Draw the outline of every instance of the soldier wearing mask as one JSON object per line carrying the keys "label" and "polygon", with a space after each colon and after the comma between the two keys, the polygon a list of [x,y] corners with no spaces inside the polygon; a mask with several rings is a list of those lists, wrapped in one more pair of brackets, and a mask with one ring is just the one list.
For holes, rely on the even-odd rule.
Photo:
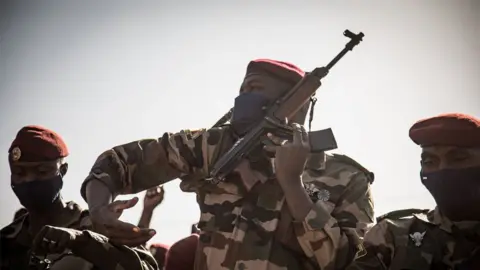
{"label": "soldier wearing mask", "polygon": [[378,223],[366,235],[364,244],[367,250],[367,255],[358,259],[348,270],[361,269],[414,269],[419,270],[480,269],[480,119],[471,116],[460,114],[446,114],[419,121],[410,128],[410,138],[422,148],[420,178],[423,184],[435,199],[437,206],[433,211],[411,209],[395,211],[378,218]]}
{"label": "soldier wearing mask", "polygon": [[[55,132],[40,126],[26,126],[19,131],[8,152],[8,156],[11,172],[11,185],[13,192],[28,212],[0,231],[0,266],[2,270],[40,269],[49,265],[54,269],[115,269],[119,265],[134,266],[126,269],[156,269],[156,264],[148,252],[135,249],[136,255],[130,248],[111,245],[106,238],[87,230],[92,229],[89,213],[74,202],[66,202],[62,199],[61,192],[64,178],[68,170],[68,165],[64,159],[69,153],[66,145],[62,138]],[[119,215],[126,204],[117,202],[108,206]],[[115,258],[115,261],[107,259],[117,256],[124,259]],[[143,268],[143,265],[151,265],[151,268]],[[133,261],[125,263],[126,259]]]}
{"label": "soldier wearing mask", "polygon": [[[111,236],[111,241],[131,245],[142,243],[149,239],[154,231],[137,227],[120,221],[105,207],[119,194],[135,193],[177,178],[182,180],[180,186],[183,191],[196,193],[201,212],[199,224],[200,234],[194,269],[327,269],[341,269],[362,252],[361,240],[369,223],[373,223],[373,207],[370,192],[371,173],[347,156],[318,154],[310,155],[307,131],[303,127],[309,106],[308,101],[293,119],[294,137],[292,141],[268,148],[274,153],[275,159],[261,149],[248,157],[223,181],[219,183],[205,181],[213,164],[222,155],[259,120],[263,117],[264,109],[303,78],[304,72],[294,65],[272,60],[262,59],[250,62],[239,95],[235,100],[234,110],[230,124],[210,129],[186,130],[175,133],[166,133],[159,138],[141,140],[114,147],[100,155],[82,186],[82,195],[88,203],[94,223],[105,228],[105,234]],[[246,178],[258,180],[254,185],[247,184]]]}

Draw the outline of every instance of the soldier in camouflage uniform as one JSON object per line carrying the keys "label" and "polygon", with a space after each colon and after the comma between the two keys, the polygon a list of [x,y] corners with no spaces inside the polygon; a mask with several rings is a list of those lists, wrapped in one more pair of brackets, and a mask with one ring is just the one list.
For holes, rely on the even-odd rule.
{"label": "soldier in camouflage uniform", "polygon": [[[271,159],[262,149],[246,158],[223,182],[215,183],[205,181],[213,164],[260,118],[265,107],[303,78],[305,72],[288,63],[262,59],[250,62],[239,95],[235,101],[234,110],[230,124],[210,129],[185,130],[175,133],[166,133],[159,138],[141,140],[113,147],[100,155],[93,166],[82,187],[82,195],[88,203],[95,223],[105,228],[105,234],[110,236],[112,241],[132,245],[145,242],[152,232],[117,220],[104,206],[111,202],[117,195],[136,193],[177,178],[181,179],[180,189],[187,192],[196,192],[201,214],[199,223],[200,235],[196,258],[195,269],[259,269],[341,269],[362,252],[361,240],[369,224],[373,222],[373,206],[369,188],[374,175],[346,156],[318,154],[310,156],[307,133],[303,127],[309,106],[308,101],[294,118],[294,139],[275,148],[275,158]],[[254,179],[255,184],[247,183],[247,179]]]}
{"label": "soldier in camouflage uniform", "polygon": [[450,269],[461,270],[480,269],[480,119],[471,116],[459,114],[446,114],[416,122],[410,130],[410,137],[414,142],[422,147],[421,162],[421,181],[429,191],[437,203],[437,207],[433,211],[410,209],[395,211],[378,218],[378,223],[366,235],[364,244],[367,250],[367,255],[358,259],[348,270],[363,269],[390,269],[443,270]]}
{"label": "soldier in camouflage uniform", "polygon": [[[59,135],[52,131],[39,126],[26,126],[19,131],[9,150],[9,162],[11,170],[11,187],[22,205],[29,211],[0,231],[0,269],[4,270],[41,269],[49,264],[40,264],[46,257],[51,263],[52,269],[116,269],[120,266],[126,269],[157,269],[156,263],[148,252],[121,246],[114,246],[108,242],[106,238],[86,230],[92,229],[88,211],[81,209],[79,205],[74,202],[64,202],[60,194],[63,184],[63,178],[67,172],[68,164],[63,160],[68,154],[67,146]],[[114,211],[120,212],[124,207],[120,201],[108,206]]]}

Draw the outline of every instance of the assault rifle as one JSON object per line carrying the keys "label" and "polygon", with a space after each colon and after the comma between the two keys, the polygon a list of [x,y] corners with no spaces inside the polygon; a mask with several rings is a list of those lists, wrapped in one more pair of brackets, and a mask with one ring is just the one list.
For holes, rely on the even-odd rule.
{"label": "assault rifle", "polygon": [[[346,29],[343,34],[350,39],[343,50],[325,67],[317,67],[312,72],[306,73],[302,80],[278,99],[268,109],[266,114],[245,136],[241,138],[214,164],[207,181],[216,183],[220,181],[224,181],[226,176],[234,170],[239,165],[242,160],[261,145],[262,137],[271,130],[275,130],[275,135],[282,137],[291,137],[293,133],[293,129],[287,124],[303,105],[310,100],[310,99],[321,85],[321,79],[325,77],[333,66],[349,51],[350,51],[362,41],[364,36],[362,32],[355,34]],[[327,129],[318,131],[309,132],[310,145],[312,146],[312,152],[318,152],[332,150],[337,148],[336,142],[331,129]],[[217,126],[231,116],[232,109],[214,125]]]}

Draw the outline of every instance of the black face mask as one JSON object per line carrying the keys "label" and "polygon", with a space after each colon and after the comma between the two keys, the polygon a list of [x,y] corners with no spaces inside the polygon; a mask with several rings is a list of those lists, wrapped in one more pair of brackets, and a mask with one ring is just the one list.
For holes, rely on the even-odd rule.
{"label": "black face mask", "polygon": [[245,134],[251,128],[253,124],[262,119],[266,112],[264,107],[268,106],[270,100],[262,94],[254,92],[240,94],[235,100],[233,111],[231,124],[234,130],[237,134],[241,136]]}
{"label": "black face mask", "polygon": [[480,221],[480,166],[463,169],[447,169],[430,173],[421,173],[421,178],[422,182],[432,195],[436,202],[441,212],[452,221]]}
{"label": "black face mask", "polygon": [[12,184],[12,188],[17,197],[22,205],[29,211],[38,212],[42,212],[49,209],[49,208],[58,197],[63,186],[62,174],[61,176],[60,174],[49,179],[36,180],[28,182],[17,184]]}

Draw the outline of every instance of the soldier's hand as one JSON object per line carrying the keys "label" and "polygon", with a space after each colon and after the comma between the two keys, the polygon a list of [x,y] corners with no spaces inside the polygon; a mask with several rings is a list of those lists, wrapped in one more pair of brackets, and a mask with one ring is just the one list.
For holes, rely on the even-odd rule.
{"label": "soldier's hand", "polygon": [[133,207],[138,203],[138,198],[136,197],[129,200],[118,200],[104,206],[100,206],[90,210],[91,217],[95,227],[96,231],[110,238],[110,241],[117,244],[131,246],[137,246],[143,244],[152,238],[157,233],[153,230],[148,228],[140,228],[134,225],[118,220],[123,212],[125,210]]}
{"label": "soldier's hand", "polygon": [[37,254],[55,254],[62,253],[68,249],[72,249],[79,242],[83,241],[84,237],[81,231],[73,229],[58,227],[51,226],[47,225],[48,226],[44,226],[36,236],[33,242],[32,251]]}
{"label": "soldier's hand", "polygon": [[152,211],[160,204],[161,204],[164,199],[164,195],[165,193],[163,187],[164,186],[157,186],[146,191],[144,199],[144,211]]}
{"label": "soldier's hand", "polygon": [[310,151],[310,146],[307,132],[302,125],[293,124],[293,141],[280,140],[270,134],[268,135],[272,142],[279,145],[268,146],[264,147],[267,151],[275,153],[275,166],[276,176],[279,181],[290,181],[293,179],[298,179],[303,173]]}

